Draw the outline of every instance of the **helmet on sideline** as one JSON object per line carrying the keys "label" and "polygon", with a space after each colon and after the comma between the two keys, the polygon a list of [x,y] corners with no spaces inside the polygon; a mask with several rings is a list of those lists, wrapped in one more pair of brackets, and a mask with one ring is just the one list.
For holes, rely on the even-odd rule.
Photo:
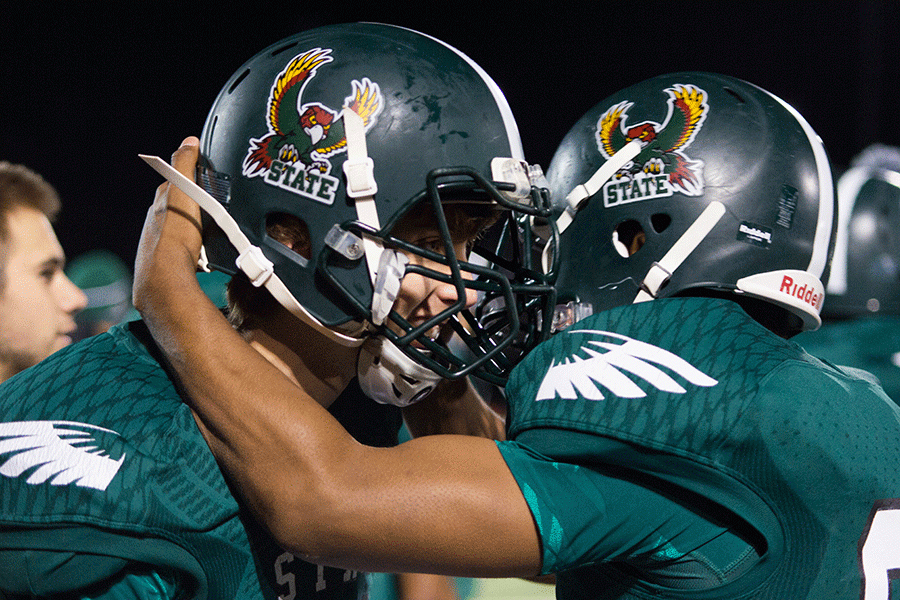
{"label": "helmet on sideline", "polygon": [[723,293],[758,298],[801,319],[803,330],[820,326],[826,276],[833,247],[836,207],[831,168],[822,142],[799,112],[774,95],[743,80],[715,74],[687,72],[658,76],[622,90],[593,107],[570,130],[555,153],[547,172],[560,230],[558,296],[570,312],[556,315],[560,326],[588,313],[641,301],[694,293]]}
{"label": "helmet on sideline", "polygon": [[876,144],[865,149],[838,181],[839,222],[833,263],[827,289],[828,297],[824,314],[826,318],[844,318],[875,314],[900,314],[900,148]]}

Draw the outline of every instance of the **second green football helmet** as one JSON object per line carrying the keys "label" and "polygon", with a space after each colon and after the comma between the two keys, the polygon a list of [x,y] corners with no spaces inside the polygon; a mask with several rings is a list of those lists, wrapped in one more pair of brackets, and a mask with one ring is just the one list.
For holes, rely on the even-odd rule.
{"label": "second green football helmet", "polygon": [[840,214],[832,275],[828,283],[828,300],[825,306],[825,317],[842,318],[879,314],[900,314],[900,149],[888,146],[875,145],[866,149],[840,178],[837,185]]}
{"label": "second green football helmet", "polygon": [[765,90],[738,79],[714,74],[689,72],[661,75],[620,91],[590,109],[567,134],[552,159],[547,175],[560,218],[559,273],[557,285],[560,300],[595,311],[640,301],[706,290],[760,298],[802,318],[804,329],[818,328],[825,290],[823,283],[832,253],[835,204],[831,167],[820,139],[795,109]]}

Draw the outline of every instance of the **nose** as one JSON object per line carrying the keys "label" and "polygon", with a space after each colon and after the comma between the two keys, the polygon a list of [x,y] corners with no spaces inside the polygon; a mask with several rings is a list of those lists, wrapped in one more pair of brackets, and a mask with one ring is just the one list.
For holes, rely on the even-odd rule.
{"label": "nose", "polygon": [[87,304],[87,297],[83,291],[78,287],[65,275],[60,272],[57,293],[57,301],[58,305],[63,312],[73,315],[83,310]]}
{"label": "nose", "polygon": [[[446,306],[449,306],[457,302],[459,297],[455,285],[441,282],[435,282],[435,284],[432,295],[437,301]],[[469,308],[474,305],[477,300],[477,291],[468,288],[464,288],[464,296],[465,308]]]}

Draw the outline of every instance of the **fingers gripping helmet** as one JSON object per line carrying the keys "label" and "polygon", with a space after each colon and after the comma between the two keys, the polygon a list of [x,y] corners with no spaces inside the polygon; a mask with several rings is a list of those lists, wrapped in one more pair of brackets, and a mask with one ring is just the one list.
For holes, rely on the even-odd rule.
{"label": "fingers gripping helmet", "polygon": [[560,228],[558,300],[595,312],[617,306],[704,289],[752,296],[784,308],[803,319],[803,328],[818,328],[824,293],[822,280],[831,256],[835,207],[831,170],[821,141],[798,112],[770,93],[736,78],[704,73],[678,73],[656,77],[616,93],[591,109],[567,134],[551,161],[547,174]]}
{"label": "fingers gripping helmet", "polygon": [[[552,289],[538,270],[485,251],[486,258],[467,262],[456,259],[442,206],[451,201],[483,203],[503,209],[513,222],[527,214],[550,213],[544,193],[532,188],[515,121],[498,87],[478,66],[454,48],[418,32],[387,25],[358,23],[323,27],[298,34],[263,50],[239,69],[221,91],[202,130],[198,181],[226,210],[233,225],[204,227],[204,249],[209,266],[231,274],[240,268],[256,285],[265,285],[280,303],[333,339],[351,345],[374,333],[387,337],[405,353],[444,377],[457,377],[471,373],[500,381],[509,367],[502,352],[521,340],[518,291],[525,289],[543,294]],[[391,308],[404,274],[412,269],[457,287],[457,303],[415,328]],[[389,235],[393,226],[420,201],[433,205],[445,252],[429,252]],[[267,234],[267,221],[275,215],[290,215],[302,221],[310,236],[308,257],[290,251]],[[508,321],[487,331],[466,309],[464,288],[475,288],[484,298],[503,297]],[[465,358],[425,335],[448,316],[466,346]],[[398,247],[444,265],[442,273],[408,264]],[[243,249],[226,230],[235,226],[247,240]],[[511,227],[511,233],[528,232],[521,227]]]}
{"label": "fingers gripping helmet", "polygon": [[839,206],[839,220],[833,265],[827,288],[828,298],[824,313],[826,317],[843,318],[872,314],[900,314],[900,149],[881,145],[875,145],[866,149],[840,178],[837,187]]}

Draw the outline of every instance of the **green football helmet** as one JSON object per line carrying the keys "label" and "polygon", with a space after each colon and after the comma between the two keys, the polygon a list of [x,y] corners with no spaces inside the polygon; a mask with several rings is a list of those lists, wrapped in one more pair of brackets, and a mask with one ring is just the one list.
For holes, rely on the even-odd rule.
{"label": "green football helmet", "polygon": [[[390,25],[357,23],[323,27],[294,35],[260,52],[235,72],[216,99],[202,132],[197,182],[222,205],[247,241],[243,249],[222,226],[205,225],[204,244],[207,265],[230,274],[242,269],[255,284],[266,286],[283,305],[333,339],[350,345],[373,335],[387,338],[409,357],[443,377],[479,376],[501,384],[519,355],[539,340],[553,290],[548,276],[530,262],[531,233],[526,220],[549,214],[550,207],[541,172],[525,163],[517,126],[499,86],[477,65],[456,49],[421,33]],[[417,272],[457,287],[459,302],[416,328],[390,309],[405,272]],[[502,215],[500,223],[474,247],[468,262],[455,258],[443,207],[450,203],[477,203],[496,208]],[[392,236],[391,229],[419,203],[430,203],[443,236],[443,252],[428,251]],[[286,214],[300,219],[309,232],[310,258],[291,252],[266,233],[267,218]],[[407,263],[398,248],[444,264],[450,275]],[[455,345],[428,338],[426,333],[447,318],[457,335]],[[472,309],[465,308],[465,288],[477,290],[482,300]],[[490,319],[481,319],[482,307],[491,307]]]}
{"label": "green football helmet", "polygon": [[830,165],[819,137],[796,110],[767,91],[736,78],[713,74],[691,72],[662,75],[617,92],[588,111],[565,136],[547,171],[560,232],[557,288],[562,308],[557,315],[557,329],[588,313],[636,302],[690,293],[737,294],[761,299],[801,318],[805,329],[818,328],[825,289],[823,284],[832,252],[836,204]]}
{"label": "green football helmet", "polygon": [[900,149],[887,146],[875,145],[866,149],[839,179],[837,188],[840,210],[833,265],[827,288],[828,297],[823,314],[828,318],[845,318],[877,314],[900,315]]}

